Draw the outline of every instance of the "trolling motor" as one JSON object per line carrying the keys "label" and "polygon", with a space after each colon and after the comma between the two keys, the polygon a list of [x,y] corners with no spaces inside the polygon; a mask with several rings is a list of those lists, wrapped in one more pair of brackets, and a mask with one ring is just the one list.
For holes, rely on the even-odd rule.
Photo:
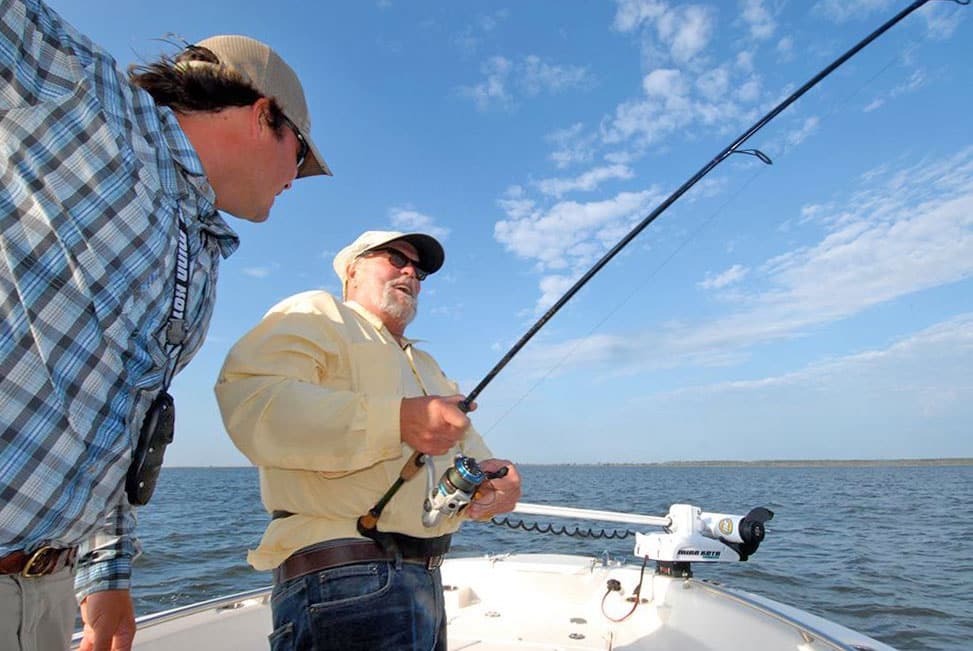
{"label": "trolling motor", "polygon": [[[643,534],[636,532],[635,555],[642,559],[642,568],[637,584],[630,593],[631,610],[619,617],[611,615],[606,610],[606,601],[611,594],[621,592],[622,586],[618,579],[609,577],[602,601],[602,612],[612,622],[621,622],[631,616],[643,601],[640,596],[648,560],[656,560],[656,574],[671,577],[688,578],[692,576],[691,562],[745,561],[756,551],[766,534],[764,523],[773,518],[773,512],[763,507],[753,508],[746,516],[704,512],[698,507],[686,504],[674,504],[665,517],[518,502],[514,513],[594,520],[661,527],[664,533]],[[525,526],[523,521],[513,524],[506,517],[500,522],[493,520],[497,524],[505,524],[511,528],[558,533],[566,533],[564,529],[556,531],[540,529],[535,525]],[[586,537],[591,537],[593,532],[589,529]],[[574,533],[565,535],[580,535],[576,528]]]}
{"label": "trolling motor", "polygon": [[669,524],[664,527],[664,533],[636,534],[635,556],[656,560],[657,573],[671,576],[692,577],[690,562],[746,561],[756,551],[766,534],[764,523],[773,518],[773,512],[763,507],[754,508],[745,516],[704,512],[698,507],[686,504],[671,505],[668,515]]}
{"label": "trolling motor", "polygon": [[[672,576],[691,577],[690,564],[694,562],[746,561],[756,551],[766,534],[765,523],[774,517],[773,512],[763,507],[753,508],[746,516],[704,512],[698,507],[686,504],[673,504],[665,517],[545,505],[519,502],[514,509],[515,513],[604,521],[661,527],[663,532],[647,534],[635,532],[636,541],[634,554],[641,559],[656,561],[657,573]],[[506,519],[502,523],[515,528],[525,528],[522,522],[515,526]]]}
{"label": "trolling motor", "polygon": [[505,466],[494,472],[486,472],[481,469],[474,458],[459,454],[455,457],[453,465],[446,470],[434,486],[435,472],[432,462],[427,460],[429,494],[423,504],[424,511],[422,519],[424,526],[431,528],[437,525],[442,516],[452,517],[463,510],[477,496],[477,491],[484,481],[505,476],[509,469]]}

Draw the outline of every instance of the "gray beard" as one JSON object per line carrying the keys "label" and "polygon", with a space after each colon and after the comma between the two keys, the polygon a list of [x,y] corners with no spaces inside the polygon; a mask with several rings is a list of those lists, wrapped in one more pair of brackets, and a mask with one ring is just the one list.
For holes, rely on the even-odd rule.
{"label": "gray beard", "polygon": [[406,326],[413,321],[416,315],[418,306],[418,297],[410,297],[394,289],[396,281],[393,280],[386,283],[383,289],[383,293],[380,308],[384,314]]}

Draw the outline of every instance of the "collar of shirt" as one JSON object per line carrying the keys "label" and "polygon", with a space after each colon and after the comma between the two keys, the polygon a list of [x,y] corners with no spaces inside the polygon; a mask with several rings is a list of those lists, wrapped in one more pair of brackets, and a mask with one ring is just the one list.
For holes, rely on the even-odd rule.
{"label": "collar of shirt", "polygon": [[[380,318],[353,300],[343,302],[345,305],[354,311],[371,324],[377,330],[395,341],[394,336],[386,327]],[[425,341],[420,339],[412,339],[403,335],[400,339],[401,341],[401,347],[403,350],[416,344]]]}
{"label": "collar of shirt", "polygon": [[222,258],[227,258],[239,247],[239,238],[237,234],[221,216],[215,207],[215,193],[205,174],[201,161],[192,144],[180,126],[173,111],[167,107],[159,107],[160,120],[162,124],[162,133],[174,162],[183,172],[183,177],[196,192],[199,209],[197,213],[201,228],[211,233],[217,240]]}

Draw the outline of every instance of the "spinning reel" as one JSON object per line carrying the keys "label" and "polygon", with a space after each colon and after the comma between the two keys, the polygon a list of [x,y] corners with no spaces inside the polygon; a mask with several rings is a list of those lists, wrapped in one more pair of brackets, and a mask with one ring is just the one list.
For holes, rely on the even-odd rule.
{"label": "spinning reel", "polygon": [[426,461],[429,493],[423,504],[423,524],[427,527],[434,527],[443,516],[452,517],[462,511],[477,495],[477,491],[484,481],[504,477],[509,469],[505,466],[494,472],[486,472],[481,469],[474,458],[459,454],[455,457],[453,465],[446,470],[435,485],[435,470],[430,460]]}

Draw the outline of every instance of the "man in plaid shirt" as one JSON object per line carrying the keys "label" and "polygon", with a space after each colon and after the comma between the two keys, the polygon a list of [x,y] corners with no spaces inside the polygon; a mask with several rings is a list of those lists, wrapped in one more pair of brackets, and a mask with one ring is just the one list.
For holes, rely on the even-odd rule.
{"label": "man in plaid shirt", "polygon": [[129,588],[131,560],[139,551],[124,483],[146,412],[177,370],[188,363],[204,339],[213,306],[218,262],[236,249],[239,239],[217,211],[255,222],[266,220],[275,198],[299,177],[331,173],[311,139],[308,112],[301,84],[291,68],[265,44],[242,36],[213,37],[123,75],[110,55],[75,30],[39,0],[0,0],[0,433],[0,649],[67,649],[77,608],[73,586],[76,581],[84,626],[82,649],[129,649],[135,631]]}

